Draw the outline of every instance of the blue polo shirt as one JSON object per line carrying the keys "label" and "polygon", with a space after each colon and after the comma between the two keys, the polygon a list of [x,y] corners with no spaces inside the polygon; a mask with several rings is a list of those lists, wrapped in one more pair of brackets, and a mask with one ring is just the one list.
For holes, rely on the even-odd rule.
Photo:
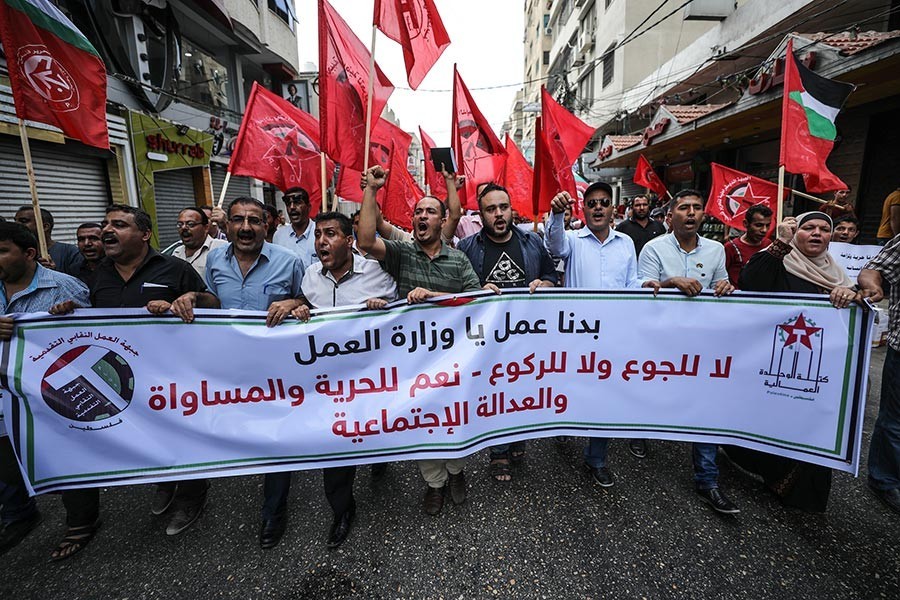
{"label": "blue polo shirt", "polygon": [[644,247],[639,260],[639,276],[642,281],[655,280],[661,282],[673,277],[685,277],[695,279],[705,288],[712,288],[719,280],[728,279],[725,263],[725,247],[719,242],[699,236],[696,248],[690,252],[684,252],[674,235],[670,233],[650,240]]}
{"label": "blue polo shirt", "polygon": [[564,226],[564,214],[552,213],[548,223],[546,236],[548,249],[552,255],[566,260],[565,275],[565,286],[574,288],[605,289],[631,288],[640,287],[640,281],[637,274],[637,262],[633,240],[628,236],[611,229],[605,241],[601,242],[587,227],[574,231],[565,231]]}
{"label": "blue polo shirt", "polygon": [[210,292],[218,297],[223,309],[237,309],[266,311],[273,302],[300,297],[303,273],[301,261],[294,253],[287,249],[265,242],[262,248],[260,254],[245,276],[241,272],[238,262],[234,256],[232,244],[214,249],[209,253],[206,266],[206,282]]}
{"label": "blue polo shirt", "polygon": [[310,218],[307,228],[301,235],[297,235],[290,223],[277,229],[273,237],[273,244],[286,248],[294,252],[300,259],[302,263],[302,267],[304,271],[310,266],[317,261],[315,249],[315,222]]}

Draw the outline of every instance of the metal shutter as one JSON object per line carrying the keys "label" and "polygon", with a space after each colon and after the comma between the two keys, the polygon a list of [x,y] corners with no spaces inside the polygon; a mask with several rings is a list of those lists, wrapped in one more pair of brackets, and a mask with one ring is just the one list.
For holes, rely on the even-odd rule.
{"label": "metal shutter", "polygon": [[180,239],[175,226],[179,212],[184,208],[195,205],[192,168],[159,171],[154,174],[154,187],[156,207],[156,216],[161,250]]}
{"label": "metal shutter", "polygon": [[[54,218],[53,240],[75,244],[75,231],[81,223],[89,221],[101,222],[105,217],[105,211],[110,202],[110,194],[105,159],[79,153],[80,144],[72,142],[62,145],[30,139],[30,144],[35,171],[40,205],[51,212]],[[0,215],[10,220],[21,205],[31,205],[31,197],[20,140],[16,137],[0,135]]]}
{"label": "metal shutter", "polygon": [[[229,202],[235,198],[241,196],[251,196],[251,178],[239,176],[232,176],[229,182],[225,198],[224,206],[227,207]],[[226,177],[227,168],[223,165],[211,163],[210,170],[213,192],[213,201],[217,202]]]}

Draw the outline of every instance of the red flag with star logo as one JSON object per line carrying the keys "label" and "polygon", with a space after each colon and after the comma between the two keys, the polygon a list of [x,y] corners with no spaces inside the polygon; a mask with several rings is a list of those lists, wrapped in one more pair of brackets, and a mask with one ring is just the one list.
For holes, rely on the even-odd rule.
{"label": "red flag with star logo", "polygon": [[[319,138],[319,125],[317,119],[254,82],[228,168],[233,175],[251,176],[274,185],[283,191],[298,186],[307,190],[310,198],[310,216],[316,216],[322,202]],[[334,163],[326,159],[326,173],[334,171]]]}
{"label": "red flag with star logo", "polygon": [[402,46],[409,85],[412,89],[416,89],[450,43],[450,39],[444,26],[433,0],[376,0],[373,24],[388,37]]}
{"label": "red flag with star logo", "polygon": [[[711,163],[712,177],[712,185],[705,212],[723,222],[726,226],[744,230],[744,220],[747,210],[754,205],[763,205],[775,212],[778,188],[777,184],[767,181],[715,163]],[[770,231],[776,226],[775,219],[773,219]]]}

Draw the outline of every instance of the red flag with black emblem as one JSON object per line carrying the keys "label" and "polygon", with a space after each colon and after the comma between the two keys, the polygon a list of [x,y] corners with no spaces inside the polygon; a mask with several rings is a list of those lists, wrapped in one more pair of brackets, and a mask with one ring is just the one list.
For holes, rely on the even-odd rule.
{"label": "red flag with black emblem", "polygon": [[543,149],[550,162],[542,165],[545,170],[549,170],[558,185],[559,190],[568,192],[573,199],[578,196],[572,167],[595,132],[595,128],[585,123],[553,99],[542,85],[542,119]]}
{"label": "red flag with black emblem", "polygon": [[505,147],[508,155],[503,184],[509,193],[512,208],[518,212],[521,217],[533,219],[532,194],[532,187],[534,175],[534,171],[525,158],[516,144],[507,134],[505,140]]}
{"label": "red flag with black emblem", "polygon": [[653,169],[648,160],[640,154],[636,167],[635,173],[633,179],[634,183],[649,189],[655,193],[662,199],[670,195],[665,185]]}
{"label": "red flag with black emblem", "polygon": [[409,85],[412,89],[416,89],[450,43],[450,39],[442,22],[433,0],[375,0],[375,6],[373,24],[388,37],[402,46]]}
{"label": "red flag with black emblem", "polygon": [[[776,184],[715,163],[711,163],[712,185],[705,210],[706,214],[716,218],[729,227],[745,230],[743,223],[748,208],[757,205],[763,205],[776,212],[778,186]],[[775,219],[773,219],[769,232],[776,226]]]}
{"label": "red flag with black emblem", "polygon": [[[326,0],[319,0],[319,109],[322,145],[327,155],[342,165],[361,171],[365,163],[365,139],[370,53],[341,17]],[[373,86],[372,111],[368,120],[374,126],[381,114],[394,88],[376,63],[376,79]]]}
{"label": "red flag with black emblem", "polygon": [[447,198],[448,192],[446,184],[442,175],[437,172],[431,159],[431,149],[435,147],[433,139],[425,133],[420,125],[419,130],[423,149],[425,176],[425,181],[429,188],[431,194],[439,198]]}
{"label": "red flag with black emblem", "polygon": [[503,171],[507,158],[506,150],[475,103],[468,89],[454,65],[453,116],[451,137],[458,166],[462,166],[462,175],[466,177],[465,185],[460,192],[461,202],[468,209],[477,210],[477,188],[480,183],[503,181]]}
{"label": "red flag with black emblem", "polygon": [[[314,217],[320,208],[322,199],[319,139],[319,123],[313,116],[296,107],[254,82],[228,168],[233,175],[251,176],[274,185],[283,191],[298,186],[307,190],[310,198],[310,214]],[[326,158],[326,173],[333,173],[334,163]]]}
{"label": "red flag with black emblem", "polygon": [[[378,164],[386,169],[392,168],[392,156],[394,152],[399,153],[405,162],[413,137],[396,125],[380,117],[370,135],[370,165]],[[348,167],[342,165],[340,174],[338,179],[337,194],[346,200],[362,203],[363,193],[359,186],[362,176],[362,171]],[[377,195],[380,205],[383,194],[383,187]]]}

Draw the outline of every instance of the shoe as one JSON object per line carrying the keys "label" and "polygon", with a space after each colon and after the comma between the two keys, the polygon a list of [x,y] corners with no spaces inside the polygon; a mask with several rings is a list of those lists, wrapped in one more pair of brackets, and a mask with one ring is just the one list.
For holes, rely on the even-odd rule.
{"label": "shoe", "polygon": [[275,547],[280,541],[285,531],[287,522],[287,515],[286,512],[270,519],[264,519],[261,526],[259,540],[261,549],[270,549]]}
{"label": "shoe", "polygon": [[459,505],[465,502],[467,495],[467,487],[464,472],[462,471],[457,474],[449,474],[448,485],[452,502],[456,505]]}
{"label": "shoe", "polygon": [[166,529],[166,534],[170,536],[178,535],[190,527],[201,515],[206,503],[206,494],[200,501],[187,503],[188,502],[180,503],[173,512]]}
{"label": "shoe", "polygon": [[637,458],[642,459],[646,457],[648,453],[648,449],[649,445],[647,441],[642,439],[634,439],[629,441],[629,450],[631,454]]}
{"label": "shoe", "polygon": [[697,494],[717,512],[723,514],[736,514],[740,513],[740,509],[735,506],[724,494],[718,487],[705,490],[697,489]]}
{"label": "shoe", "polygon": [[874,488],[870,488],[881,501],[895,512],[900,513],[900,490],[897,489],[881,490]]}
{"label": "shoe", "polygon": [[150,508],[152,514],[158,516],[166,512],[171,506],[176,495],[177,485],[175,484],[164,483],[156,486],[156,490]]}
{"label": "shoe", "polygon": [[584,465],[595,483],[606,488],[614,486],[614,478],[610,470],[606,467],[594,467],[586,463]]}
{"label": "shoe", "polygon": [[382,480],[386,474],[388,463],[375,463],[371,465],[370,475],[372,483],[376,483]]}
{"label": "shoe", "polygon": [[35,510],[29,518],[7,524],[0,532],[0,556],[13,548],[26,538],[29,533],[37,527],[42,521],[42,516],[40,512]]}
{"label": "shoe", "polygon": [[444,496],[446,489],[446,485],[436,489],[428,485],[426,491],[424,498],[423,506],[425,511],[428,515],[434,516],[441,512],[444,502]]}
{"label": "shoe", "polygon": [[333,520],[326,545],[327,548],[332,549],[339,547],[346,539],[350,531],[355,515],[355,505]]}

